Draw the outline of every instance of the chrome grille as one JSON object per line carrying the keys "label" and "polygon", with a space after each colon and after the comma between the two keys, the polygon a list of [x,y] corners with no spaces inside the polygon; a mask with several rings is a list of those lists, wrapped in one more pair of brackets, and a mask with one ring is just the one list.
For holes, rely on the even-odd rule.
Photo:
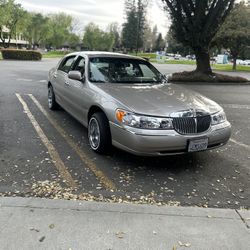
{"label": "chrome grille", "polygon": [[207,131],[209,128],[211,123],[211,119],[210,115],[206,115],[208,116],[194,117],[187,117],[183,118],[177,117],[179,118],[173,118],[173,124],[174,128],[178,133],[183,134],[192,134],[201,133]]}
{"label": "chrome grille", "polygon": [[211,116],[209,115],[207,116],[198,117],[196,118],[197,120],[197,133],[201,133],[207,131],[209,129],[211,122]]}

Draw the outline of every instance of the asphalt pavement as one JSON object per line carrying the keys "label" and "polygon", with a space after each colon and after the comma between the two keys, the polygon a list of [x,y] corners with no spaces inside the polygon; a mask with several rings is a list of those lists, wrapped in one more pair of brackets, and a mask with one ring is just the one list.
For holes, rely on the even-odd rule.
{"label": "asphalt pavement", "polygon": [[[50,111],[47,106],[47,71],[57,63],[57,59],[36,62],[0,61],[0,198],[0,249],[148,249],[177,249],[181,248],[200,249],[248,249],[249,230],[250,186],[250,124],[250,86],[204,85],[191,85],[185,86],[211,98],[223,106],[232,125],[232,138],[225,147],[200,153],[157,158],[139,157],[114,149],[113,154],[109,156],[101,156],[91,151],[88,144],[86,129],[62,109],[55,112]],[[183,66],[156,65],[164,73],[183,70]],[[79,200],[74,202],[62,200]]]}
{"label": "asphalt pavement", "polygon": [[232,139],[226,146],[215,150],[200,153],[158,158],[151,158],[134,156],[116,149],[111,156],[101,156],[91,151],[87,141],[87,132],[83,126],[63,110],[52,112],[47,108],[47,74],[49,69],[59,61],[54,59],[37,62],[0,61],[1,74],[0,85],[0,110],[1,118],[0,129],[1,133],[0,142],[0,192],[2,196],[41,197],[53,198],[59,196],[67,199],[69,195],[77,199],[88,199],[102,201],[125,201],[134,203],[167,204],[174,205],[226,208],[238,209],[250,207],[250,189],[249,185],[250,177],[250,139],[249,134],[250,86],[207,86],[191,85],[187,86],[213,99],[223,106],[233,127]]}

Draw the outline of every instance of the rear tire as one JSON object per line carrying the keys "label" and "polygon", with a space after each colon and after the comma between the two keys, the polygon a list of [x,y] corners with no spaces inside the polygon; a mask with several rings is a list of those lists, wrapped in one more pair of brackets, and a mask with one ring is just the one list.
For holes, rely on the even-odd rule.
{"label": "rear tire", "polygon": [[111,135],[110,131],[109,122],[105,114],[101,112],[97,112],[92,115],[89,121],[88,128],[88,138],[90,146],[92,149],[94,151],[101,154],[106,154],[110,152],[111,148]]}
{"label": "rear tire", "polygon": [[49,109],[54,110],[58,109],[59,106],[57,102],[56,103],[56,99],[54,91],[52,86],[51,84],[48,88],[48,103]]}

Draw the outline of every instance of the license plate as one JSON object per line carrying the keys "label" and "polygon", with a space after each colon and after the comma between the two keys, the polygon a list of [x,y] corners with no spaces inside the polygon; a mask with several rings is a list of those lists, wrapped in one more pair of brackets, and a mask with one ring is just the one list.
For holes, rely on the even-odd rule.
{"label": "license plate", "polygon": [[206,150],[208,146],[208,138],[204,138],[202,139],[190,140],[189,143],[188,148],[188,152],[194,152]]}

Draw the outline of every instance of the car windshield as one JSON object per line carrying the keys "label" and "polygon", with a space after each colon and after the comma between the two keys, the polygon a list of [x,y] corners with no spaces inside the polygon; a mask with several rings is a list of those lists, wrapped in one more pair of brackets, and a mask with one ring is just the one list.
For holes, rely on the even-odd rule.
{"label": "car windshield", "polygon": [[130,83],[134,84],[143,83],[160,83],[164,80],[164,76],[156,69],[152,65],[146,61],[137,59],[120,58],[108,57],[94,57],[90,59],[89,72],[89,81],[94,82],[101,83],[99,82],[120,83]]}

